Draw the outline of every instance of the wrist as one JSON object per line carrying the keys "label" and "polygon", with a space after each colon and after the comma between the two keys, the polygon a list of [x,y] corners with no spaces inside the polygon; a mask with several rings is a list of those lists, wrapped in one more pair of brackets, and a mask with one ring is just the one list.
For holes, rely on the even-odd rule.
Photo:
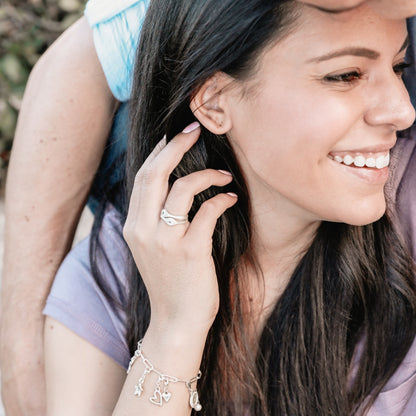
{"label": "wrist", "polygon": [[156,327],[151,324],[142,342],[142,346],[143,352],[162,373],[174,374],[183,379],[189,379],[198,373],[200,366],[205,345],[207,333],[201,333],[186,331],[186,328],[176,331],[172,328],[160,331],[160,327]]}
{"label": "wrist", "polygon": [[187,339],[192,340],[196,338],[201,338],[205,339],[209,331],[213,324],[216,315],[211,316],[208,318],[201,318],[194,314],[189,312],[185,315],[177,316],[171,313],[161,313],[152,308],[151,319],[149,329],[153,332],[157,333],[159,337],[164,338],[177,340],[178,344],[182,340],[186,341]]}

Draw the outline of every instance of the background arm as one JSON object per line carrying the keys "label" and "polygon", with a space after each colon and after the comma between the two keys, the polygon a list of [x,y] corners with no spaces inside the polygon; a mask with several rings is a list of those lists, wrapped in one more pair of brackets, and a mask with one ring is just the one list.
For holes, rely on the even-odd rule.
{"label": "background arm", "polygon": [[102,155],[118,103],[112,95],[95,52],[91,29],[83,17],[62,35],[49,49],[39,61],[32,72],[27,85],[19,118],[8,174],[6,194],[5,254],[2,281],[0,350],[3,401],[8,415],[45,415],[45,396],[42,341],[44,320],[41,312],[55,273],[71,244],[76,226]]}

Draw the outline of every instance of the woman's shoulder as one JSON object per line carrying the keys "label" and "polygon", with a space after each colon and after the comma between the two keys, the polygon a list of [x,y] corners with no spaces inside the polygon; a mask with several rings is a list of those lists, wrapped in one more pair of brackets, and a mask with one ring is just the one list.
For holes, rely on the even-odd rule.
{"label": "woman's shoulder", "polygon": [[416,260],[416,163],[416,126],[414,126],[402,134],[392,152],[391,163],[391,176],[385,188],[387,198],[397,214],[398,221],[408,241],[414,257]]}
{"label": "woman's shoulder", "polygon": [[407,181],[409,177],[416,174],[416,124],[409,129],[401,133],[394,148],[392,149],[391,154],[390,166],[391,174],[388,182],[386,185],[386,190],[390,198],[394,200],[396,199],[399,190],[403,183]]}
{"label": "woman's shoulder", "polygon": [[369,411],[368,416],[383,416],[387,415],[394,416],[410,416],[416,414],[416,340],[415,340],[402,363],[387,383]]}

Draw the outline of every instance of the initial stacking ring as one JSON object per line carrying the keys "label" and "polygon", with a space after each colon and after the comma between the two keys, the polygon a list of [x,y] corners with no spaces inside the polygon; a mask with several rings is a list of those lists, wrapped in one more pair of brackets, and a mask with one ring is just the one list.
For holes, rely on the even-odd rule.
{"label": "initial stacking ring", "polygon": [[179,215],[173,215],[169,213],[166,209],[162,209],[160,216],[160,217],[167,225],[172,226],[182,224],[184,224],[188,222],[188,215],[183,216]]}

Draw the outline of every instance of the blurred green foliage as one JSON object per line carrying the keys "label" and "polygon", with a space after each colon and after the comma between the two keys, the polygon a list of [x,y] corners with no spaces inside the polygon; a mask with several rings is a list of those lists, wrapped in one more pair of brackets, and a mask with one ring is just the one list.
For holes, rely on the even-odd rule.
{"label": "blurred green foliage", "polygon": [[1,0],[0,5],[0,188],[4,183],[4,181],[18,115],[25,86],[31,69],[41,55],[47,48],[61,33],[81,16],[86,0]]}

